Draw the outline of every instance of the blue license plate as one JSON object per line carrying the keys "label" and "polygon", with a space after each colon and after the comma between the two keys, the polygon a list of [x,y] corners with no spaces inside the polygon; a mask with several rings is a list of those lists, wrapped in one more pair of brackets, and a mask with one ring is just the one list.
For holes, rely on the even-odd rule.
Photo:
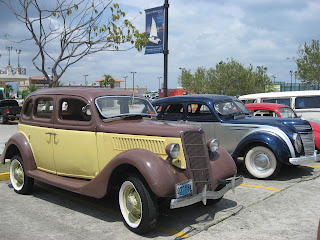
{"label": "blue license plate", "polygon": [[187,181],[176,184],[176,198],[180,198],[192,195],[193,189],[193,183],[191,179],[189,180],[187,180]]}

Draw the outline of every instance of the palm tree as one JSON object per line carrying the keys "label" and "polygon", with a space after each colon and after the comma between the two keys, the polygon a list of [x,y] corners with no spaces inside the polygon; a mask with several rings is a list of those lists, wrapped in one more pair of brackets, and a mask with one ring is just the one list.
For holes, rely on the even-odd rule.
{"label": "palm tree", "polygon": [[33,84],[34,85],[32,85],[29,87],[27,87],[27,90],[29,94],[41,88],[37,86]]}
{"label": "palm tree", "polygon": [[105,74],[104,76],[105,78],[106,79],[100,82],[100,87],[104,86],[105,87],[109,86],[110,88],[114,88],[115,84],[115,80],[113,79],[111,75],[109,75]]}

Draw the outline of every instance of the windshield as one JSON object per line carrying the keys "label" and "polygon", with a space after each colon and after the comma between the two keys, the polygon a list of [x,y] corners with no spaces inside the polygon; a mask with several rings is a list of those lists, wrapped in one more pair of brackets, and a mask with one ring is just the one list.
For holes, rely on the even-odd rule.
{"label": "windshield", "polygon": [[235,101],[229,100],[231,101],[227,101],[219,102],[215,103],[214,106],[215,110],[222,116],[236,115],[245,114],[250,114],[250,112],[241,101]]}
{"label": "windshield", "polygon": [[279,111],[282,117],[289,118],[297,118],[297,116],[295,112],[290,108],[286,107],[282,107],[284,108],[279,108]]}
{"label": "windshield", "polygon": [[145,99],[136,97],[126,96],[106,96],[104,97],[100,97],[95,100],[95,103],[100,113],[104,118],[108,118],[112,117],[132,115],[151,116],[156,116],[156,112],[151,104]]}

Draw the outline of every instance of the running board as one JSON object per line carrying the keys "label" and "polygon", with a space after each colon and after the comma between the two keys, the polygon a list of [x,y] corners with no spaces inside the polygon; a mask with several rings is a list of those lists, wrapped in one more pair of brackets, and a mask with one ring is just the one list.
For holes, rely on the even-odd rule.
{"label": "running board", "polygon": [[97,198],[102,198],[105,194],[94,187],[95,183],[94,184],[94,179],[90,180],[77,179],[69,177],[55,175],[55,174],[48,173],[40,170],[30,170],[32,171],[28,171],[27,175],[30,177],[40,181],[57,187],[60,188],[83,195],[89,196]]}

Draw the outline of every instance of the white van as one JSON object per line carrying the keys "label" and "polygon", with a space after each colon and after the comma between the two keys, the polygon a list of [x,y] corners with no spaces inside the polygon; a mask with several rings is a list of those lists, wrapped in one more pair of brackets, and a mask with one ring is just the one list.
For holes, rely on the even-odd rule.
{"label": "white van", "polygon": [[304,119],[315,122],[320,123],[320,90],[314,90],[310,91],[297,91],[279,92],[259,93],[240,96],[239,99],[245,103],[245,104],[250,103],[276,103],[283,104],[289,106],[296,111],[296,113]]}

